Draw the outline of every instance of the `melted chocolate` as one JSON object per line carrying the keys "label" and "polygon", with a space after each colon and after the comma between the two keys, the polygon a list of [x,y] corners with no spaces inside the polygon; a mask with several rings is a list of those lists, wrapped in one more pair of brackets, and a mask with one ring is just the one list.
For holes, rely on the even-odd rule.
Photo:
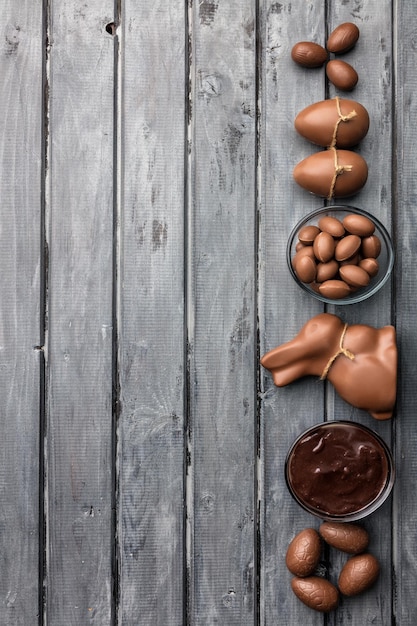
{"label": "melted chocolate", "polygon": [[289,485],[297,499],[303,504],[319,513],[335,516],[341,516],[359,511],[377,499],[387,483],[389,472],[387,455],[383,446],[370,431],[356,424],[335,422],[328,422],[310,431],[296,443],[288,460],[287,469],[287,477]]}

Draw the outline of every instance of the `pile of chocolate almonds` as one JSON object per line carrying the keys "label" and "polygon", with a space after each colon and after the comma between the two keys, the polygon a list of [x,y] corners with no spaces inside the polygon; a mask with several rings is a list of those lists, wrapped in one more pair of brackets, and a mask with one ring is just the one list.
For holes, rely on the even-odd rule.
{"label": "pile of chocolate almonds", "polygon": [[[298,133],[313,143],[327,149],[308,157],[296,165],[293,172],[294,179],[302,187],[313,194],[330,199],[348,197],[354,195],[365,185],[368,175],[368,167],[366,161],[357,153],[350,150],[364,138],[369,128],[369,115],[365,107],[355,101],[337,97],[314,103],[301,111],[296,117],[295,128]],[[359,29],[354,23],[344,23],[337,27],[331,34],[326,44],[327,50],[318,44],[311,42],[298,42],[292,49],[291,56],[296,63],[309,68],[322,66],[327,60],[329,52],[341,54],[351,49],[356,43],[359,37]],[[336,87],[343,91],[351,90],[357,81],[357,74],[349,64],[339,60],[329,60],[326,67],[327,76]]]}
{"label": "pile of chocolate almonds", "polygon": [[326,215],[320,218],[317,225],[311,224],[304,226],[298,233],[298,241],[295,248],[296,252],[292,259],[292,265],[297,276],[301,282],[309,284],[323,296],[333,299],[344,298],[353,291],[366,287],[378,273],[379,269],[378,257],[381,250],[381,241],[375,233],[375,225],[373,221],[365,216],[351,213],[345,216],[342,221],[334,217]]}
{"label": "pile of chocolate almonds", "polygon": [[[327,613],[333,610],[338,606],[341,594],[348,597],[358,595],[371,587],[377,580],[380,570],[379,562],[373,555],[366,551],[369,541],[368,532],[362,527],[352,523],[323,522],[318,531],[313,528],[306,528],[296,535],[289,545],[286,555],[286,566],[294,576],[291,582],[292,589],[296,596],[306,605],[314,610]],[[328,545],[349,555],[338,577],[337,585],[315,573],[320,561],[323,541]]]}

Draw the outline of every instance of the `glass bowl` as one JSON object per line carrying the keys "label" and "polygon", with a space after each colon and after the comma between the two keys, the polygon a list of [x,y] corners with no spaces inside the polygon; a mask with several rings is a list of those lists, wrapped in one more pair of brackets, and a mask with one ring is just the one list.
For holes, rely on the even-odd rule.
{"label": "glass bowl", "polygon": [[[306,216],[297,223],[290,234],[287,245],[287,263],[292,276],[299,286],[305,291],[322,302],[330,304],[343,305],[361,302],[373,295],[383,286],[390,276],[394,261],[394,255],[393,248],[389,233],[381,222],[367,211],[348,205],[334,205],[315,210]],[[340,277],[337,270],[332,280],[338,279],[337,290],[333,282],[332,288],[336,293],[329,297],[328,289],[331,285],[326,286],[327,294],[323,288],[323,284],[304,276],[310,282],[302,282],[294,267],[294,260],[297,245],[307,247],[299,242],[298,238],[301,228],[312,225],[317,226],[319,221],[326,216],[336,218],[341,222],[346,216],[353,215],[365,217],[372,221],[375,226],[374,234],[379,240],[381,248],[377,258],[378,270],[376,275],[370,277],[369,282],[366,286],[340,284]],[[338,265],[345,265],[350,262],[345,260]],[[335,244],[339,241],[339,237],[334,237]],[[320,263],[315,256],[314,263]],[[350,233],[345,232],[344,239]],[[310,244],[310,253],[312,250],[312,244]],[[358,252],[361,253],[362,245]],[[354,263],[358,262],[358,256]]]}
{"label": "glass bowl", "polygon": [[328,521],[348,522],[358,520],[376,511],[390,495],[395,479],[395,472],[392,454],[383,439],[376,433],[363,425],[350,421],[341,421],[321,422],[303,432],[295,441],[288,452],[285,464],[285,479],[291,495],[302,508],[315,516]]}

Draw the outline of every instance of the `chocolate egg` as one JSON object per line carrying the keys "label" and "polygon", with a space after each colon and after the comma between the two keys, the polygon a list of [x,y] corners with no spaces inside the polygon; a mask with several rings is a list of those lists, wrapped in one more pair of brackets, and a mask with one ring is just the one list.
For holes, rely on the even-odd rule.
{"label": "chocolate egg", "polygon": [[374,234],[370,236],[362,238],[362,242],[361,251],[364,258],[370,257],[373,258],[377,258],[381,251],[381,242],[378,236]]}
{"label": "chocolate egg", "polygon": [[370,219],[363,215],[355,214],[349,214],[345,216],[342,222],[344,227],[350,234],[354,234],[363,237],[367,237],[373,234],[375,230],[375,226],[374,222]]}
{"label": "chocolate egg", "polygon": [[317,236],[314,241],[313,246],[314,255],[320,262],[325,263],[329,261],[333,258],[335,247],[335,242],[333,238],[329,233],[325,232],[320,232]]}
{"label": "chocolate egg", "polygon": [[333,610],[337,607],[339,600],[339,594],[337,588],[329,581],[323,578],[316,576],[312,576],[305,578],[293,578],[291,582],[291,587],[295,595],[308,607],[321,612],[329,612]]}
{"label": "chocolate egg", "polygon": [[321,548],[321,541],[318,532],[312,528],[306,528],[296,535],[292,540],[287,550],[286,557],[286,564],[290,572],[299,577],[310,576],[314,571],[319,563]]}
{"label": "chocolate egg", "polygon": [[332,299],[339,299],[344,298],[351,293],[350,287],[344,281],[335,279],[331,279],[323,282],[319,286],[319,290],[320,294],[327,298]]}
{"label": "chocolate egg", "polygon": [[365,185],[368,174],[368,168],[365,160],[358,154],[351,151],[333,149],[316,153],[306,158],[295,166],[293,173],[294,179],[301,187],[318,196],[331,198],[342,198],[350,196],[356,193]]}
{"label": "chocolate egg", "polygon": [[371,278],[377,275],[379,270],[379,265],[378,260],[374,258],[369,257],[363,259],[359,262],[359,266],[367,272]]}
{"label": "chocolate egg", "polygon": [[319,227],[314,225],[307,225],[300,229],[298,236],[299,241],[306,245],[312,245],[313,241],[320,231]]}
{"label": "chocolate egg", "polygon": [[311,283],[315,280],[317,271],[315,259],[305,254],[297,259],[297,254],[294,260],[294,268],[297,275],[301,282],[307,283]]}
{"label": "chocolate egg", "polygon": [[357,265],[345,265],[339,268],[339,272],[340,276],[344,282],[351,286],[356,287],[364,287],[368,285],[370,281],[370,275],[362,268]]}
{"label": "chocolate egg", "polygon": [[347,259],[349,259],[355,255],[359,249],[361,245],[361,238],[356,235],[348,235],[337,243],[335,250],[335,257],[337,261],[344,261]]}
{"label": "chocolate egg", "polygon": [[378,560],[372,555],[368,553],[351,557],[346,563],[342,569],[339,576],[338,583],[339,588],[342,593],[347,596],[353,596],[363,592],[374,584],[378,577],[380,572],[380,566]]}
{"label": "chocolate egg", "polygon": [[349,148],[358,144],[367,134],[369,127],[369,115],[365,107],[356,101],[340,98],[333,98],[314,103],[300,111],[294,121],[295,128],[299,134],[313,143],[325,147],[333,145],[339,148]]}
{"label": "chocolate egg", "polygon": [[326,74],[330,82],[337,88],[342,91],[352,91],[358,82],[358,75],[355,69],[350,64],[340,60],[332,60],[327,63],[326,70]]}
{"label": "chocolate egg", "polygon": [[321,67],[327,59],[327,51],[318,43],[302,41],[295,44],[292,49],[291,54],[293,61],[302,66],[308,68],[314,68]]}
{"label": "chocolate egg", "polygon": [[359,554],[367,548],[369,541],[369,535],[365,528],[356,524],[341,522],[323,522],[319,529],[319,533],[328,544],[344,552],[351,554]]}
{"label": "chocolate egg", "polygon": [[340,220],[334,217],[325,215],[327,216],[322,217],[318,222],[318,226],[321,231],[327,232],[335,238],[339,238],[343,236],[345,232],[345,228]]}
{"label": "chocolate egg", "polygon": [[347,52],[354,47],[359,38],[360,32],[358,27],[354,23],[346,22],[341,24],[333,30],[327,40],[326,47],[329,52],[340,54]]}
{"label": "chocolate egg", "polygon": [[337,275],[339,268],[339,264],[334,258],[329,261],[324,263],[318,263],[316,271],[316,282],[319,283],[332,279]]}

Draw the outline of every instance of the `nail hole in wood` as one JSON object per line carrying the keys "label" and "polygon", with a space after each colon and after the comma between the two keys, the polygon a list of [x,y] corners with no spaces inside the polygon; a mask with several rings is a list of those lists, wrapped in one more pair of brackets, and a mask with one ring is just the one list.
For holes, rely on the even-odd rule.
{"label": "nail hole in wood", "polygon": [[109,22],[105,27],[106,32],[112,36],[114,36],[116,33],[117,28],[117,24],[114,22]]}

